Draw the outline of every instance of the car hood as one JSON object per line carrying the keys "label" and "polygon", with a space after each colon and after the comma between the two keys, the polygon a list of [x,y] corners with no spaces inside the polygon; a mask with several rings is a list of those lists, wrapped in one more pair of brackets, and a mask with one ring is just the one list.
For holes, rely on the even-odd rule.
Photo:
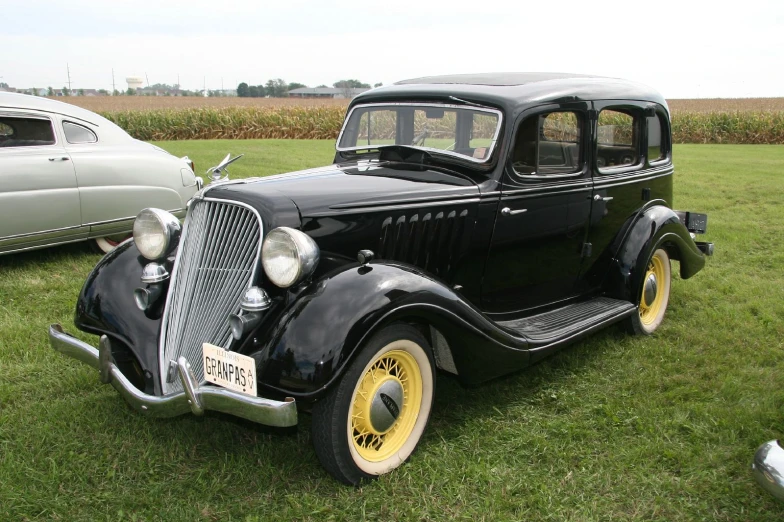
{"label": "car hood", "polygon": [[[346,166],[338,165],[266,177],[220,184],[209,190],[207,196],[241,201],[253,206],[259,210],[284,196],[296,206],[302,218],[379,210],[389,207],[461,199],[480,194],[477,185],[468,178],[455,174],[413,165],[386,163],[366,163]],[[275,226],[284,225],[278,221]]]}

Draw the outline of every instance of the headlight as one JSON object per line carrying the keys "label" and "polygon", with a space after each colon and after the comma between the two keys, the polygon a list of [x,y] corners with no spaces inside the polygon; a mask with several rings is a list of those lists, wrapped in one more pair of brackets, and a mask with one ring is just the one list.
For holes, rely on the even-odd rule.
{"label": "headlight", "polygon": [[163,210],[154,208],[148,208],[141,211],[135,219],[133,227],[133,235],[136,246],[142,255],[149,260],[157,260],[169,254],[178,244],[181,230],[179,220],[172,214]]}
{"label": "headlight", "polygon": [[279,227],[268,233],[262,245],[262,263],[265,273],[274,285],[284,288],[289,287],[301,281],[313,272],[318,262],[319,256],[319,249],[314,240],[303,232],[287,227]]}

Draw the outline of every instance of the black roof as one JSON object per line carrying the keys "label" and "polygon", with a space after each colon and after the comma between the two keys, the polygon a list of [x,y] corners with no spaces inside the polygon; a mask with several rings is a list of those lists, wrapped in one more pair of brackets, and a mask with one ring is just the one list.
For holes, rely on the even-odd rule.
{"label": "black roof", "polygon": [[519,72],[515,73],[479,73],[435,76],[415,78],[396,82],[395,85],[418,84],[458,84],[492,86],[516,86],[543,81],[571,78],[597,78],[599,77],[569,73],[522,73]]}
{"label": "black roof", "polygon": [[530,106],[559,101],[587,101],[599,99],[648,101],[658,103],[667,108],[666,101],[658,92],[642,84],[621,79],[568,73],[478,73],[423,77],[399,81],[392,85],[370,90],[354,98],[351,105],[372,102],[410,100],[428,100],[448,102],[453,97],[473,102],[497,107],[506,111],[516,112]]}

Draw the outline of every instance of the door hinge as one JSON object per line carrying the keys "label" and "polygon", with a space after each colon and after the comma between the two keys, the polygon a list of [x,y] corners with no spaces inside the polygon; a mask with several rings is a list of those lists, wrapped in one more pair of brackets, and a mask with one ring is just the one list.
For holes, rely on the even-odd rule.
{"label": "door hinge", "polygon": [[583,258],[587,258],[591,256],[592,252],[592,244],[588,242],[587,242],[583,244],[582,249],[581,257]]}

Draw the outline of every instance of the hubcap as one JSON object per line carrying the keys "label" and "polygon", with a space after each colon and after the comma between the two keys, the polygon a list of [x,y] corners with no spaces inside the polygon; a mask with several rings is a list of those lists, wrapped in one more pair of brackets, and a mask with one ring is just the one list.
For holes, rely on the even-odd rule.
{"label": "hubcap", "polygon": [[349,435],[355,451],[367,461],[378,462],[385,460],[398,453],[408,439],[414,427],[421,407],[423,388],[422,375],[416,359],[408,351],[395,349],[383,354],[371,364],[359,381],[353,397],[349,423]]}
{"label": "hubcap", "polygon": [[371,424],[374,429],[380,433],[384,433],[389,430],[400,415],[400,409],[403,403],[403,388],[399,380],[393,379],[385,380],[379,387],[371,402],[369,415]]}
{"label": "hubcap", "polygon": [[657,256],[653,256],[646,271],[640,300],[639,311],[640,318],[643,324],[648,325],[653,324],[664,310],[663,302],[665,296],[659,290],[659,284],[666,284],[666,275],[664,263],[661,258]]}
{"label": "hubcap", "polygon": [[648,273],[645,283],[643,295],[645,305],[649,307],[653,305],[657,294],[657,279],[655,273]]}

